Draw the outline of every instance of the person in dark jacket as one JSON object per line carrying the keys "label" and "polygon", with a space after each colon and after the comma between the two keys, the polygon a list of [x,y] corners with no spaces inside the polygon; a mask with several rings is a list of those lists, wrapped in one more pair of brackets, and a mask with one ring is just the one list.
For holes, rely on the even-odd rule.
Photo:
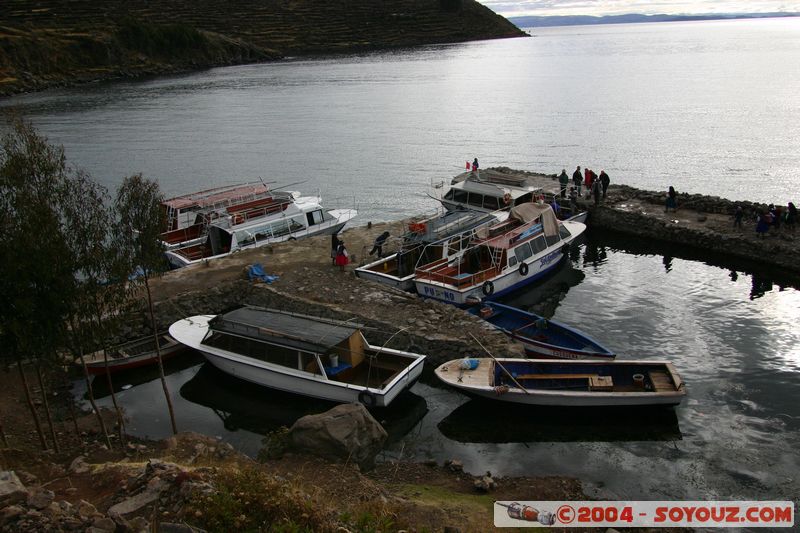
{"label": "person in dark jacket", "polygon": [[387,239],[389,238],[390,234],[388,231],[385,231],[375,239],[373,247],[369,253],[370,256],[374,254],[377,250],[378,258],[382,258],[382,247]]}
{"label": "person in dark jacket", "polygon": [[671,207],[674,213],[677,209],[677,194],[673,186],[670,186],[668,191],[665,208],[665,212],[668,212]]}
{"label": "person in dark jacket", "polygon": [[572,176],[574,185],[577,190],[578,196],[581,196],[581,191],[583,179],[581,172],[581,167],[578,165],[575,171]]}
{"label": "person in dark jacket", "polygon": [[565,169],[562,169],[562,171],[558,178],[560,189],[560,194],[561,198],[566,198],[566,193],[569,182],[569,177],[566,173]]}
{"label": "person in dark jacket", "polygon": [[610,178],[607,173],[602,169],[599,176],[602,186],[602,199],[605,200],[606,198],[607,190],[610,184]]}
{"label": "person in dark jacket", "polygon": [[594,205],[597,206],[599,205],[600,199],[602,192],[602,186],[600,178],[592,172],[593,180],[591,186],[591,191],[593,195],[594,199]]}

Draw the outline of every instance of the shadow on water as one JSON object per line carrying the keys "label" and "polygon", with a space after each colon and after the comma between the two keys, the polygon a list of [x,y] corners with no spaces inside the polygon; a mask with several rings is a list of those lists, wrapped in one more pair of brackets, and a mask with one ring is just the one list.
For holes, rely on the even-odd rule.
{"label": "shadow on water", "polygon": [[[305,415],[322,413],[336,406],[336,403],[270,389],[235,378],[222,372],[206,362],[191,379],[184,383],[179,394],[188,401],[209,408],[223,423],[225,430],[232,432],[244,430],[263,435],[284,426],[288,427]],[[378,408],[371,410],[372,415],[381,423],[388,434],[390,443],[400,439],[424,417],[428,410],[426,401],[418,395],[405,391],[388,408]]]}
{"label": "shadow on water", "polygon": [[674,408],[661,406],[653,407],[575,408],[543,407],[507,404],[479,399],[471,399],[454,410],[437,425],[439,429],[447,438],[464,443],[556,442],[609,442],[632,441],[664,441],[683,440]]}
{"label": "shadow on water", "polygon": [[778,290],[789,288],[800,289],[800,278],[784,269],[731,255],[707,251],[696,247],[656,241],[608,230],[593,229],[586,232],[585,247],[582,262],[583,267],[597,266],[605,261],[609,252],[620,252],[642,256],[661,256],[665,272],[670,273],[675,258],[702,263],[711,266],[728,270],[732,281],[736,281],[740,275],[750,276],[752,281],[750,300],[758,298],[771,291],[777,286]]}
{"label": "shadow on water", "polygon": [[[110,374],[115,393],[155,380],[159,378],[159,370],[157,364],[135,368]],[[163,362],[165,375],[169,375],[196,365],[203,361],[202,355],[195,351],[187,349]],[[97,375],[92,378],[92,388],[96,399],[100,399],[110,395],[108,381],[106,375]],[[89,398],[85,394],[85,399]]]}

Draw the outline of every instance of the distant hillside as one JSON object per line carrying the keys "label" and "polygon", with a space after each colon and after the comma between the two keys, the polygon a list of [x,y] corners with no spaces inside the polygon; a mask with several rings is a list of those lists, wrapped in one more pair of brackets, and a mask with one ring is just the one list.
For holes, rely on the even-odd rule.
{"label": "distant hillside", "polygon": [[291,55],[325,54],[406,46],[525,36],[515,25],[473,0],[198,0],[0,0],[0,95],[66,83],[194,69],[220,65],[269,60]]}
{"label": "distant hillside", "polygon": [[725,19],[760,18],[787,17],[800,16],[800,13],[761,13],[757,14],[726,14],[704,15],[675,15],[657,14],[653,15],[631,14],[608,16],[532,16],[510,17],[510,21],[520,28],[581,25],[593,25],[627,23],[684,21],[716,20]]}

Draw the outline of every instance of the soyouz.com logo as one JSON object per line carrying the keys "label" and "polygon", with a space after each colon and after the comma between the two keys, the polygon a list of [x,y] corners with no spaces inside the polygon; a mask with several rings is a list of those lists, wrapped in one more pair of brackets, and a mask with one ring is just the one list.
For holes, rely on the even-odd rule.
{"label": "soyouz.com logo", "polygon": [[496,527],[709,527],[775,527],[789,528],[794,526],[794,503],[789,501],[496,501],[494,507],[494,523]]}

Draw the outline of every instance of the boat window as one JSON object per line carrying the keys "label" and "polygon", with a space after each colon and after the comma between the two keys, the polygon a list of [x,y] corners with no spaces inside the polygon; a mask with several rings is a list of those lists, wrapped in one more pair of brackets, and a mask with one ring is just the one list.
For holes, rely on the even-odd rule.
{"label": "boat window", "polygon": [[453,201],[462,204],[466,204],[468,199],[468,192],[460,189],[455,189],[453,196]]}
{"label": "boat window", "polygon": [[[269,363],[297,370],[298,366],[298,349],[288,348],[251,339],[214,331],[201,342],[203,344]],[[303,355],[313,358],[313,354],[304,353]],[[300,359],[306,362],[311,360]]]}
{"label": "boat window", "polygon": [[494,211],[499,209],[498,197],[488,196],[484,197],[483,207],[487,209]]}
{"label": "boat window", "polygon": [[556,235],[550,236],[545,236],[546,240],[548,246],[552,246],[556,244],[560,241],[560,237],[557,233]]}
{"label": "boat window", "polygon": [[315,355],[310,353],[302,352],[297,352],[298,356],[298,363],[299,369],[314,374],[320,375],[321,373],[317,359]]}
{"label": "boat window", "polygon": [[517,198],[514,203],[515,205],[519,205],[524,203],[531,202],[533,198],[533,192],[529,192]]}
{"label": "boat window", "polygon": [[470,192],[468,197],[468,201],[469,205],[479,207],[483,207],[483,195],[479,193]]}
{"label": "boat window", "polygon": [[443,198],[448,200],[452,200],[454,195],[454,189],[451,189],[447,191]]}
{"label": "boat window", "polygon": [[517,265],[518,261],[516,257],[517,256],[510,256],[509,258],[508,265],[509,267],[513,267]]}
{"label": "boat window", "polygon": [[533,255],[533,253],[528,243],[524,243],[514,248],[514,253],[518,261],[521,262]]}
{"label": "boat window", "polygon": [[307,218],[309,226],[322,223],[324,220],[324,218],[322,210],[316,210],[307,214]]}
{"label": "boat window", "polygon": [[249,231],[244,230],[235,232],[236,238],[237,246],[246,246],[251,245],[255,243],[255,235]]}
{"label": "boat window", "polygon": [[541,235],[529,242],[535,254],[542,252],[547,246],[544,236]]}
{"label": "boat window", "polygon": [[562,239],[566,239],[571,236],[571,234],[568,228],[562,224],[559,228],[559,233]]}

